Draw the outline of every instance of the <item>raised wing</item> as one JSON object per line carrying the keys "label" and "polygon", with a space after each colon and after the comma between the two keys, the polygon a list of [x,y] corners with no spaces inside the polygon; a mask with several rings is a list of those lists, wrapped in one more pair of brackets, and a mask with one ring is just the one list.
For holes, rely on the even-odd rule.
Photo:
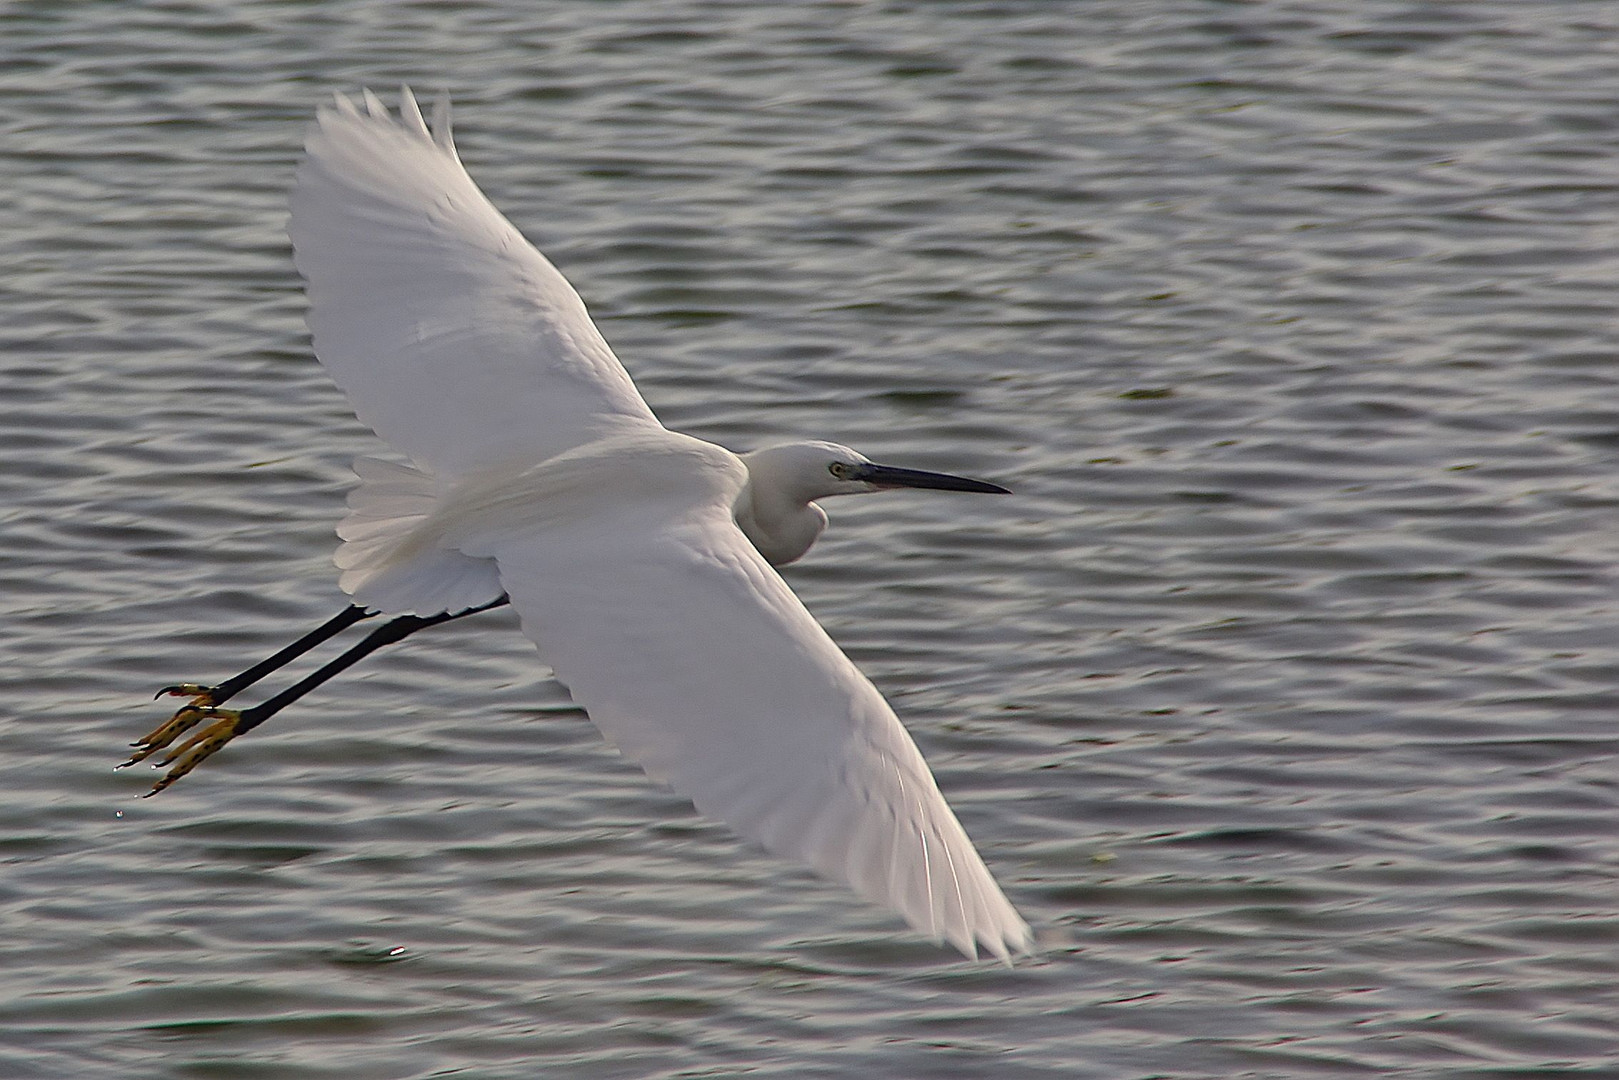
{"label": "raised wing", "polygon": [[342,95],[322,110],[310,131],[291,200],[290,232],[297,266],[306,281],[314,351],[349,398],[359,418],[390,444],[435,474],[452,475],[516,460],[541,461],[624,425],[658,422],[601,336],[574,289],[486,198],[461,165],[451,139],[447,102],[439,102],[430,132],[410,91],[402,87],[398,120],[367,90],[364,114]]}
{"label": "raised wing", "polygon": [[542,656],[611,742],[650,775],[689,797],[702,813],[899,913],[912,926],[973,956],[978,946],[1000,958],[1028,949],[1029,929],[1004,897],[942,796],[923,758],[879,692],[846,657],[729,518],[718,508],[656,528],[620,528],[607,538],[592,528],[585,543],[552,533],[509,537],[492,545],[502,583]]}

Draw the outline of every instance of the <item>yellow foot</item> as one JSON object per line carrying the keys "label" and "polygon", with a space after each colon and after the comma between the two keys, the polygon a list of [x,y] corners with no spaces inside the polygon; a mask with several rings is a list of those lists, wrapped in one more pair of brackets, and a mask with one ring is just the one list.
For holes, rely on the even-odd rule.
{"label": "yellow foot", "polygon": [[168,746],[175,739],[203,720],[214,715],[216,710],[209,706],[186,705],[179,709],[173,717],[133,744],[134,752],[128,760],[114,768],[123,768],[135,764]]}
{"label": "yellow foot", "polygon": [[135,764],[168,745],[176,738],[212,714],[216,703],[215,688],[194,684],[178,684],[161,689],[156,697],[173,696],[191,698],[190,702],[182,707],[167,721],[131,745],[136,749],[130,759],[114,768],[122,768]]}
{"label": "yellow foot", "polygon": [[153,764],[157,768],[173,767],[142,798],[155,795],[173,784],[222,747],[239,733],[241,713],[236,710],[187,706],[173,720],[153,735],[159,735],[181,720],[183,714],[190,712],[196,715],[157,744],[147,740],[128,764],[141,760],[164,746],[181,732],[205,718],[214,720]]}

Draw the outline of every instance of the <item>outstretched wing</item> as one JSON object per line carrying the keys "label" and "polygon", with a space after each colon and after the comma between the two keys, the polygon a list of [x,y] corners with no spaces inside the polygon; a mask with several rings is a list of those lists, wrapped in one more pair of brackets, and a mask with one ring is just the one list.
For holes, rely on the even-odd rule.
{"label": "outstretched wing", "polygon": [[306,142],[307,155],[297,172],[289,228],[297,266],[306,281],[314,351],[349,398],[358,416],[387,442],[436,474],[461,474],[491,464],[546,459],[625,423],[658,423],[602,337],[573,288],[486,198],[463,168],[451,140],[447,102],[439,102],[431,133],[408,89],[402,88],[398,120],[367,90],[363,114],[346,96],[321,109]]}
{"label": "outstretched wing", "polygon": [[493,544],[502,583],[540,653],[610,741],[652,776],[692,799],[700,812],[896,912],[914,927],[973,956],[977,946],[1003,959],[1028,947],[1029,929],[1003,895],[939,791],[922,756],[887,704],[736,527],[723,507],[657,526],[619,529],[613,537],[528,534]]}

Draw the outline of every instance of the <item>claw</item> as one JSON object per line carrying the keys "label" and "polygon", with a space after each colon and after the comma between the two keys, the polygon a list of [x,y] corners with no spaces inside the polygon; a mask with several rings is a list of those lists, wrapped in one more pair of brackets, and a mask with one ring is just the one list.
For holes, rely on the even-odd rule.
{"label": "claw", "polygon": [[[148,798],[161,792],[198,766],[203,761],[217,751],[238,734],[241,714],[238,710],[211,709],[198,709],[198,720],[206,716],[214,721],[170,752],[155,764],[156,768],[173,767],[141,798]],[[144,757],[161,746],[151,746],[139,756]]]}
{"label": "claw", "polygon": [[210,706],[218,703],[213,698],[217,688],[196,684],[184,683],[167,686],[159,690],[154,696],[154,700],[164,696],[189,697],[193,699],[193,704],[204,706]]}

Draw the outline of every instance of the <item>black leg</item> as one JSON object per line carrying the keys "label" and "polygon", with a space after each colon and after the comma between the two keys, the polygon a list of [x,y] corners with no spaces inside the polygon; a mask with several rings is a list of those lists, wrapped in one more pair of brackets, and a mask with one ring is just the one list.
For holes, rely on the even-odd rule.
{"label": "black leg", "polygon": [[504,597],[489,604],[455,613],[444,613],[428,617],[409,615],[397,617],[373,631],[353,647],[296,683],[260,704],[241,711],[235,734],[241,734],[259,725],[276,713],[376,650],[399,641],[420,630],[506,604],[509,600]]}
{"label": "black leg", "polygon": [[170,719],[133,744],[136,753],[122,767],[138,762],[169,743],[208,716],[208,710],[222,704],[237,693],[359,621],[372,617],[377,613],[351,604],[335,616],[274,654],[216,686],[196,684],[178,684],[163,688],[156,696],[184,697],[190,699]]}
{"label": "black leg", "polygon": [[[276,713],[373,652],[428,627],[509,604],[509,598],[503,596],[487,604],[458,612],[425,617],[410,615],[396,617],[370,633],[357,644],[291,686],[258,705],[238,711],[197,703],[182,708],[171,721],[137,744],[136,752],[119,768],[141,761],[205,718],[215,721],[155,763],[157,767],[173,766],[144,797],[155,795],[185,775],[233,738],[263,723]],[[307,636],[313,637],[348,616],[347,626],[369,615],[361,609],[351,608]],[[299,651],[305,651],[344,628],[339,625]],[[235,683],[277,657],[272,657],[230,681]],[[260,677],[262,673],[229,690],[230,695]],[[283,653],[302,645],[306,639],[299,639]],[[299,653],[293,652],[280,662],[284,663]],[[362,611],[359,616],[349,616],[355,610]]]}
{"label": "black leg", "polygon": [[194,704],[204,707],[221,704],[242,690],[311,650],[355,623],[378,614],[356,605],[351,605],[329,620],[272,655],[214,687],[207,687],[196,684],[179,684],[163,688],[156,696],[161,697],[165,695],[192,698]]}

